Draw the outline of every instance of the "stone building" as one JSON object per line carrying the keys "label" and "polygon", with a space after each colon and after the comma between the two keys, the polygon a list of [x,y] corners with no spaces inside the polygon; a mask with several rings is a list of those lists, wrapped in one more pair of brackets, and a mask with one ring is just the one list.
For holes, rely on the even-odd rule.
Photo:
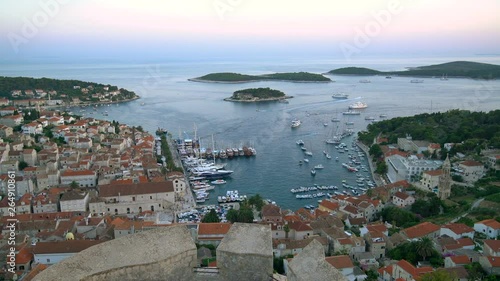
{"label": "stone building", "polygon": [[443,164],[442,169],[442,173],[439,178],[438,191],[438,197],[442,200],[447,199],[451,194],[451,185],[452,181],[451,176],[451,165],[448,155],[447,157]]}

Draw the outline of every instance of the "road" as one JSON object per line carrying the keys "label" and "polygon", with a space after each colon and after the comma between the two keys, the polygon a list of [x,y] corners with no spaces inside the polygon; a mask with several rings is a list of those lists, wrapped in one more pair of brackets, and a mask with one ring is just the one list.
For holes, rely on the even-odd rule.
{"label": "road", "polygon": [[449,222],[452,223],[453,223],[464,217],[468,215],[470,211],[478,207],[484,199],[485,198],[481,198],[476,200],[475,200],[468,211],[460,216],[459,216],[454,219]]}

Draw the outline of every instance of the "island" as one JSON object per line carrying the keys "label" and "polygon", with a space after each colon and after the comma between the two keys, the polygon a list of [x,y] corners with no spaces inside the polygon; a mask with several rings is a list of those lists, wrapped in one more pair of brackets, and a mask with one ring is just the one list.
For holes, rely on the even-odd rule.
{"label": "island", "polygon": [[239,102],[253,102],[274,101],[284,101],[285,99],[292,98],[292,96],[287,96],[281,91],[273,89],[268,87],[266,88],[252,88],[235,91],[231,97],[223,99],[226,101]]}
{"label": "island", "polygon": [[447,77],[482,79],[496,79],[500,78],[500,65],[482,63],[466,61],[456,61],[454,62],[445,63],[436,65],[413,67],[403,71],[386,71],[386,72],[360,67],[349,67],[341,68],[329,71],[327,74],[342,75],[357,75],[361,76],[366,75],[406,76],[413,77],[434,77],[449,78]]}
{"label": "island", "polygon": [[49,106],[68,106],[83,105],[104,104],[125,102],[138,99],[138,95],[131,91],[111,85],[107,85],[91,82],[87,82],[76,80],[63,80],[47,78],[15,77],[10,77],[0,76],[0,98],[4,98],[10,100],[15,105],[28,107],[37,105],[46,107]]}
{"label": "island", "polygon": [[200,77],[189,79],[189,81],[198,82],[226,83],[242,83],[262,81],[278,81],[301,82],[333,82],[330,78],[326,77],[321,74],[317,74],[305,72],[276,73],[271,74],[257,75],[249,75],[237,73],[225,72],[220,73],[213,73],[205,75]]}

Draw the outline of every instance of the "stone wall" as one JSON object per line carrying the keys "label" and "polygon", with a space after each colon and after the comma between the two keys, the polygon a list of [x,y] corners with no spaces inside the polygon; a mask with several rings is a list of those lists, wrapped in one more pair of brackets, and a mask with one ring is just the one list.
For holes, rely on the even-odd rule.
{"label": "stone wall", "polygon": [[186,226],[172,226],[156,229],[122,237],[118,239],[112,240],[87,249],[78,254],[50,267],[36,276],[35,281],[52,281],[83,280],[87,281],[108,280],[140,280],[144,281],[151,280],[193,280],[193,269],[196,265],[196,247]]}
{"label": "stone wall", "polygon": [[217,265],[219,269],[220,279],[225,281],[234,280],[269,280],[273,273],[273,263],[271,230],[269,225],[264,225],[235,223],[217,248]]}

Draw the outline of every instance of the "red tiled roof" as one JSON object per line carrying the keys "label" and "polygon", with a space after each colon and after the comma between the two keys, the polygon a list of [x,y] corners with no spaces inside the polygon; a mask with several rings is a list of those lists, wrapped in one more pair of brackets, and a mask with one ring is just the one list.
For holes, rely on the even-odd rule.
{"label": "red tiled roof", "polygon": [[500,229],[500,222],[499,222],[494,219],[487,219],[476,223],[479,224],[483,224],[491,228],[496,229]]}
{"label": "red tiled roof", "polygon": [[95,175],[95,172],[88,170],[75,171],[71,170],[66,170],[62,173],[61,177],[78,176],[86,176]]}
{"label": "red tiled roof", "polygon": [[406,193],[400,192],[399,191],[395,193],[394,196],[395,197],[397,197],[403,200],[405,200],[410,197],[410,195]]}
{"label": "red tiled roof", "polygon": [[411,239],[415,238],[419,238],[427,235],[433,232],[439,231],[441,227],[430,222],[424,222],[417,225],[407,228],[403,230],[407,237]]}
{"label": "red tiled roof", "polygon": [[272,204],[268,204],[262,207],[262,217],[279,216],[281,216],[281,211],[280,207],[277,206]]}
{"label": "red tiled roof", "polygon": [[290,222],[289,225],[290,229],[294,229],[296,231],[312,231],[312,229],[309,225],[304,222]]}
{"label": "red tiled roof", "polygon": [[30,281],[35,280],[36,275],[38,274],[47,268],[48,266],[44,264],[36,264],[28,274],[24,276],[23,281]]}
{"label": "red tiled roof", "polygon": [[366,227],[370,232],[374,231],[376,232],[380,232],[382,233],[387,231],[388,230],[386,225],[381,223],[377,224],[375,224],[367,225]]}
{"label": "red tiled roof", "polygon": [[38,242],[33,248],[33,254],[41,254],[62,253],[76,253],[84,250],[90,247],[99,244],[105,241],[89,240],[65,240],[67,241],[49,242]]}
{"label": "red tiled roof", "polygon": [[442,169],[440,169],[436,170],[424,171],[423,173],[427,174],[431,176],[439,176],[443,174],[443,173]]}
{"label": "red tiled roof", "polygon": [[24,246],[16,255],[16,263],[19,264],[25,264],[33,260],[33,253],[31,253],[31,249],[30,248],[29,250],[27,246]]}
{"label": "red tiled roof", "polygon": [[500,259],[499,257],[487,256],[485,257],[491,265],[493,267],[500,267]]}
{"label": "red tiled roof", "polygon": [[462,223],[449,223],[451,224],[444,225],[440,228],[445,228],[449,229],[456,234],[461,234],[465,233],[474,232],[474,229]]}
{"label": "red tiled roof", "polygon": [[99,188],[99,197],[113,197],[121,195],[124,196],[128,195],[149,194],[158,193],[173,192],[174,190],[172,181],[166,181],[162,182],[151,182],[132,184],[124,184],[102,185]]}
{"label": "red tiled roof", "polygon": [[489,240],[484,240],[484,244],[489,246],[487,247],[491,248],[494,252],[500,252],[500,240],[493,240],[487,239]]}
{"label": "red tiled roof", "polygon": [[337,202],[333,202],[329,200],[324,199],[320,204],[320,206],[322,206],[327,209],[332,211],[334,210],[338,210],[339,208],[339,203]]}
{"label": "red tiled roof", "polygon": [[462,162],[459,164],[466,166],[483,166],[483,164],[477,161],[469,160],[467,160]]}
{"label": "red tiled roof", "polygon": [[463,238],[461,238],[457,240],[458,244],[462,247],[469,246],[475,246],[475,244],[471,238],[467,237]]}
{"label": "red tiled roof", "polygon": [[337,269],[351,268],[355,267],[354,266],[349,256],[345,255],[340,255],[342,256],[334,256],[326,257],[325,260],[330,264]]}
{"label": "red tiled roof", "polygon": [[227,234],[232,224],[228,223],[200,223],[198,226],[198,235],[222,235],[220,236]]}
{"label": "red tiled roof", "polygon": [[460,255],[458,256],[451,256],[449,257],[454,263],[458,265],[467,264],[471,263],[468,256],[464,255]]}

